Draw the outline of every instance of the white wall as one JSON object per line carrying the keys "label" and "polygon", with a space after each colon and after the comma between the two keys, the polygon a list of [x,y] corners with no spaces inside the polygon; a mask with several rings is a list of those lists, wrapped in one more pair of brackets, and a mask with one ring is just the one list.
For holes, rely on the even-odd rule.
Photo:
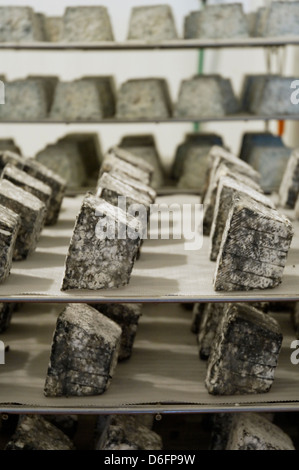
{"label": "white wall", "polygon": [[[71,80],[84,75],[114,74],[118,86],[129,78],[155,76],[168,77],[170,91],[174,101],[177,97],[180,81],[195,74],[197,70],[198,51],[181,51],[87,52],[61,52],[45,51],[41,52],[11,51],[0,51],[0,76],[3,72],[8,79],[22,78],[30,74],[45,74],[58,75],[63,80]],[[184,133],[192,131],[192,124],[126,125],[18,125],[10,125],[0,124],[0,137],[13,136],[26,155],[32,155],[48,143],[54,141],[68,132],[98,130],[104,150],[118,142],[122,134],[155,133],[160,150],[165,159],[171,159],[178,143],[183,140]],[[127,33],[130,10],[134,5],[161,4],[162,0],[68,0],[0,0],[0,6],[8,5],[30,5],[36,10],[52,16],[62,15],[65,7],[71,5],[105,5],[109,10],[116,40],[121,41],[125,39]],[[261,49],[231,50],[205,51],[205,73],[217,72],[232,79],[234,88],[239,91],[244,73],[259,73],[266,71],[265,52]],[[234,151],[238,151],[241,135],[244,129],[263,129],[264,123],[212,123],[201,127],[224,135],[225,141]],[[199,6],[199,0],[174,0],[168,2],[173,8],[179,35],[182,35],[184,16]],[[263,4],[263,0],[244,0],[244,9],[249,11]],[[288,53],[287,73],[294,73],[293,66],[292,53]],[[287,134],[290,144],[298,133],[291,130]]]}

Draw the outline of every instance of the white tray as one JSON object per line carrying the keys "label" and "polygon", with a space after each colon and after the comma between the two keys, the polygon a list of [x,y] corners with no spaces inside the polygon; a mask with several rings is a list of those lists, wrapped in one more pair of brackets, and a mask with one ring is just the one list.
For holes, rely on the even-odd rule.
{"label": "white tray", "polygon": [[[186,251],[184,247],[184,240],[146,240],[142,248],[141,257],[135,264],[129,286],[117,289],[92,291],[88,290],[71,290],[63,293],[60,289],[64,273],[64,263],[74,225],[75,218],[81,205],[82,196],[71,198],[65,198],[59,222],[56,226],[44,229],[36,252],[25,261],[14,262],[10,277],[0,287],[0,301],[35,301],[68,302],[104,300],[102,301],[153,302],[234,301],[267,300],[299,300],[299,222],[295,223],[295,235],[284,273],[282,284],[278,288],[263,290],[258,290],[247,292],[215,292],[212,283],[215,267],[215,263],[208,260],[209,239],[205,236],[202,249],[195,251]],[[198,196],[185,195],[181,194],[157,198],[157,203],[187,203],[194,204],[200,201]]]}
{"label": "white tray", "polygon": [[206,362],[199,360],[195,334],[190,333],[191,313],[178,304],[152,304],[144,306],[135,343],[132,357],[128,360],[118,364],[109,389],[101,396],[77,398],[47,398],[42,395],[48,364],[52,339],[57,315],[64,307],[59,304],[29,304],[23,306],[14,316],[10,329],[0,339],[11,348],[6,355],[6,365],[0,365],[0,411],[45,412],[85,412],[92,413],[141,411],[145,412],[168,411],[186,411],[191,412],[220,410],[266,410],[299,409],[299,382],[298,365],[292,365],[290,358],[291,353],[290,344],[295,338],[288,313],[275,314],[284,332],[284,340],[274,383],[269,393],[256,395],[228,396],[212,396],[207,393],[204,384],[206,372]]}

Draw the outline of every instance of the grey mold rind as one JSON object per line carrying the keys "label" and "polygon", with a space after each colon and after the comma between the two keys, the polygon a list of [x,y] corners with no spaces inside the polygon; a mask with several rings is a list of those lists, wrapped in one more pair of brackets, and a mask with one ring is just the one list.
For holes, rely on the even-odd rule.
{"label": "grey mold rind", "polygon": [[86,304],[69,304],[58,317],[52,344],[51,355],[44,390],[45,396],[85,396],[102,394],[109,386],[116,367],[120,343],[121,329],[117,324]]}
{"label": "grey mold rind", "polygon": [[66,42],[89,42],[112,41],[114,40],[112,28],[107,8],[100,6],[82,6],[78,7],[67,7],[63,19],[62,35],[62,40]]}
{"label": "grey mold rind", "polygon": [[78,187],[83,186],[86,182],[87,177],[82,159],[77,145],[72,142],[59,142],[55,144],[48,145],[42,150],[36,154],[35,159],[46,167],[66,180],[69,187]]}
{"label": "grey mold rind", "polygon": [[118,94],[116,116],[121,119],[125,118],[136,119],[143,119],[147,118],[154,119],[164,119],[169,118],[172,114],[172,106],[167,83],[165,79],[157,78],[148,78],[146,79],[140,79],[130,80],[122,84]]}
{"label": "grey mold rind", "polygon": [[34,196],[6,180],[0,180],[0,203],[20,215],[21,220],[21,224],[17,235],[13,257],[14,260],[19,260],[24,259],[35,250],[40,234],[45,222],[46,216],[46,207],[44,203]]}
{"label": "grey mold rind", "polygon": [[52,193],[52,189],[47,185],[23,171],[18,168],[12,164],[7,164],[4,168],[1,174],[1,178],[6,179],[12,183],[30,193],[42,201],[46,206],[47,210],[48,210]]}
{"label": "grey mold rind", "polygon": [[246,176],[242,173],[239,173],[237,165],[228,166],[225,162],[221,163],[218,167],[218,163],[215,159],[215,170],[212,169],[209,183],[206,192],[204,199],[204,218],[203,222],[205,235],[210,235],[216,203],[217,197],[217,192],[221,176],[229,176],[237,181],[247,185],[256,191],[262,192],[260,186],[252,179]]}
{"label": "grey mold rind", "polygon": [[10,324],[13,312],[16,310],[17,304],[15,303],[10,302],[8,303],[0,303],[0,333],[2,333],[7,330]]}
{"label": "grey mold rind", "polygon": [[129,27],[128,40],[162,41],[167,40],[177,39],[177,34],[174,19],[170,5],[154,5],[152,6],[147,6],[135,7],[132,9]]}
{"label": "grey mold rind", "polygon": [[294,210],[297,199],[299,195],[299,150],[297,149],[292,152],[283,176],[279,191],[280,201],[280,206],[290,208]]}
{"label": "grey mold rind", "polygon": [[117,171],[111,171],[110,173],[113,177],[121,182],[126,184],[130,186],[137,191],[145,195],[149,198],[150,198],[151,202],[154,203],[157,195],[156,191],[150,186],[142,183],[142,182],[130,177],[129,176]]}
{"label": "grey mold rind", "polygon": [[[282,342],[282,335],[278,323],[271,317],[246,304],[228,304],[218,328],[209,360],[206,381],[206,386],[210,394],[221,395],[263,393],[268,392],[274,380],[274,375]],[[244,336],[248,339],[244,346]]]}
{"label": "grey mold rind", "polygon": [[116,172],[137,180],[144,184],[149,185],[150,183],[150,176],[148,172],[114,156],[111,154],[105,158],[101,166],[99,174],[99,178],[105,172],[109,173],[110,172]]}
{"label": "grey mold rind", "polygon": [[202,10],[192,12],[185,18],[184,35],[185,39],[204,38],[220,39],[225,38],[240,38],[249,36],[248,22],[243,10],[242,4],[233,3],[235,4],[207,5]]}
{"label": "grey mold rind", "polygon": [[282,1],[275,2],[274,0],[264,12],[262,24],[259,31],[262,36],[267,37],[277,37],[284,36],[299,35],[299,2],[297,1],[288,2]]}
{"label": "grey mold rind", "polygon": [[131,356],[140,316],[142,315],[142,304],[122,303],[99,304],[89,304],[101,313],[117,323],[122,328],[122,332],[120,348],[118,359],[119,361],[127,359]]}
{"label": "grey mold rind", "polygon": [[96,450],[162,450],[162,440],[160,436],[143,425],[139,423],[135,416],[131,415],[111,415],[106,422],[103,427],[102,433],[96,443]]}
{"label": "grey mold rind", "polygon": [[[76,222],[66,259],[65,272],[62,286],[62,290],[75,289],[88,289],[117,288],[128,284],[140,244],[140,238],[132,239],[125,234],[125,239],[118,239],[119,229],[141,232],[141,224],[134,218],[103,200],[88,193],[83,202]],[[101,222],[103,216],[105,223],[117,230],[111,239],[102,239],[97,232],[97,224]]]}
{"label": "grey mold rind", "polygon": [[133,153],[124,148],[118,147],[114,146],[116,147],[111,148],[107,156],[113,155],[114,156],[136,167],[149,174],[150,178],[152,177],[154,171],[154,167],[150,164],[140,158]]}
{"label": "grey mold rind", "polygon": [[260,414],[254,413],[236,413],[230,423],[227,432],[227,441],[226,450],[295,450],[293,443],[289,436],[278,427]]}
{"label": "grey mold rind", "polygon": [[[178,117],[196,118],[203,117],[221,117],[238,111],[239,107],[238,101],[234,94],[231,83],[228,79],[224,79],[219,75],[198,75],[191,78],[192,79],[183,80],[180,87],[178,99],[175,109],[175,116]],[[230,98],[228,101],[228,95]]]}
{"label": "grey mold rind", "polygon": [[23,415],[20,416],[18,425],[15,432],[6,446],[5,450],[76,450],[70,439],[61,431],[42,417],[37,415]]}
{"label": "grey mold rind", "polygon": [[199,355],[200,359],[205,360],[209,358],[218,327],[218,325],[224,310],[225,304],[221,303],[209,303],[206,307],[202,316],[199,331],[198,337]]}
{"label": "grey mold rind", "polygon": [[[274,233],[279,237],[285,238],[285,243],[291,244],[294,231],[291,222],[284,216],[280,214],[275,210],[263,206],[251,199],[244,198],[234,200],[232,207],[229,212],[217,260],[213,283],[216,291],[224,290],[226,291],[260,289],[272,288],[278,286],[282,280],[283,269],[286,263],[288,251],[281,251],[275,242],[276,238],[273,238],[273,246],[272,250],[259,245],[247,245],[245,252],[246,256],[244,256],[244,251],[240,245],[241,252],[239,256],[234,255],[235,245],[234,238],[230,238],[231,227],[235,228],[240,227],[247,227],[248,231],[259,231],[262,235],[265,231],[267,233],[266,238],[269,242],[268,233]],[[264,255],[266,261],[261,261]],[[269,263],[269,255],[271,258],[271,263]],[[228,246],[228,253],[225,251]]]}
{"label": "grey mold rind", "polygon": [[0,107],[0,121],[17,121],[40,120],[47,118],[49,106],[48,95],[46,85],[46,83],[38,79],[30,78],[27,79],[17,80],[5,83],[5,105]]}
{"label": "grey mold rind", "polygon": [[165,179],[164,168],[158,151],[153,136],[149,135],[143,136],[136,136],[126,136],[120,141],[119,147],[128,151],[140,160],[149,165],[153,168],[153,174],[151,180],[151,186],[155,189],[162,187]]}
{"label": "grey mold rind", "polygon": [[11,6],[0,7],[0,42],[21,42],[19,43],[40,41],[44,40],[37,15],[34,13],[33,9],[29,7]]}
{"label": "grey mold rind", "polygon": [[26,172],[31,176],[39,180],[52,188],[52,194],[46,220],[46,225],[54,225],[57,221],[61,207],[66,188],[66,182],[58,175],[54,173],[46,167],[33,159],[21,157],[20,155],[10,152],[0,152],[0,170],[2,170],[6,164],[11,163],[21,170]]}
{"label": "grey mold rind", "polygon": [[152,201],[148,196],[141,193],[125,183],[115,178],[109,173],[103,173],[99,179],[97,185],[97,196],[102,198],[106,200],[103,196],[107,190],[114,193],[115,197],[109,198],[110,200],[107,199],[107,201],[114,205],[118,205],[118,197],[126,197],[127,209],[130,204],[135,204],[143,206],[148,213]]}
{"label": "grey mold rind", "polygon": [[216,145],[211,148],[209,155],[210,161],[207,172],[207,180],[208,186],[203,196],[204,216],[203,221],[204,235],[210,235],[211,225],[213,220],[214,208],[214,204],[212,195],[214,188],[214,180],[219,166],[223,163],[232,171],[242,175],[253,180],[256,184],[260,184],[260,174],[249,165],[232,154],[222,147]]}
{"label": "grey mold rind", "polygon": [[269,75],[260,78],[255,85],[252,91],[252,98],[249,107],[249,112],[258,115],[263,115],[270,116],[274,114],[289,115],[298,115],[298,108],[292,102],[290,98],[291,96],[291,83],[296,80],[296,77],[273,76]]}
{"label": "grey mold rind", "polygon": [[234,179],[228,176],[221,176],[218,185],[213,221],[211,229],[211,240],[210,261],[216,261],[221,243],[223,233],[227,219],[228,213],[231,207],[233,199],[235,195],[245,196],[251,198],[268,207],[274,208],[273,202],[267,197],[243,183],[242,182],[238,182]]}
{"label": "grey mold rind", "polygon": [[184,162],[187,157],[189,150],[193,147],[208,147],[210,148],[215,145],[223,145],[222,139],[219,135],[210,133],[195,132],[186,134],[185,139],[182,143],[178,145],[175,155],[174,160],[172,167],[171,174],[173,179],[177,180],[180,178],[183,171]]}
{"label": "grey mold rind", "polygon": [[207,304],[203,303],[195,303],[193,309],[192,313],[192,317],[191,332],[197,335],[198,335],[200,327],[202,317],[207,306]]}

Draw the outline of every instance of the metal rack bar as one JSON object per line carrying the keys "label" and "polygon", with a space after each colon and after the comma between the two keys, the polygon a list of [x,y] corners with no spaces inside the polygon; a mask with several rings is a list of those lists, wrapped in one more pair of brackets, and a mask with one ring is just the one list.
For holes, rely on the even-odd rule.
{"label": "metal rack bar", "polygon": [[139,405],[111,407],[94,407],[90,406],[84,407],[55,407],[27,406],[12,404],[0,404],[0,413],[19,414],[75,414],[79,415],[120,414],[154,414],[158,413],[165,414],[187,414],[210,413],[218,413],[227,412],[231,413],[242,412],[299,412],[299,402],[279,402],[275,403],[247,404],[225,405],[209,405],[171,404]]}
{"label": "metal rack bar", "polygon": [[246,114],[241,114],[229,115],[221,117],[188,117],[184,118],[180,117],[174,117],[162,119],[153,119],[149,118],[139,119],[123,119],[109,118],[100,120],[64,121],[58,121],[49,119],[18,121],[13,120],[11,121],[0,121],[0,125],[9,125],[13,124],[20,125],[42,124],[61,125],[71,125],[75,124],[77,125],[108,124],[112,125],[119,124],[168,124],[181,123],[204,122],[221,122],[256,121],[265,121],[280,120],[299,121],[299,104],[298,106],[298,114],[294,115],[259,115],[261,116]]}
{"label": "metal rack bar", "polygon": [[187,49],[212,48],[234,48],[271,47],[275,47],[291,45],[299,45],[299,36],[287,36],[285,37],[277,37],[266,38],[262,37],[236,38],[212,39],[183,39],[159,42],[160,43],[140,41],[108,42],[80,43],[51,43],[43,42],[21,43],[0,43],[0,50],[39,51],[81,50],[86,51],[118,51],[131,50],[135,51],[142,50],[164,50]]}

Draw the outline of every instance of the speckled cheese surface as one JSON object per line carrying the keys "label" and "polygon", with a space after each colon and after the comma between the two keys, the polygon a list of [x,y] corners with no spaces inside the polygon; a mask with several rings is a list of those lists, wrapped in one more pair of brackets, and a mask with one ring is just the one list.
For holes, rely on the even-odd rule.
{"label": "speckled cheese surface", "polygon": [[121,328],[114,322],[86,304],[69,304],[63,311],[58,318],[53,339],[50,361],[44,389],[46,396],[76,396],[97,395],[102,393],[109,387],[117,362],[121,333]]}
{"label": "speckled cheese surface", "polygon": [[183,80],[180,87],[178,99],[175,110],[175,116],[178,117],[194,118],[201,117],[221,117],[238,111],[239,105],[232,88],[231,82],[217,75],[199,75],[187,80]]}
{"label": "speckled cheese surface", "polygon": [[185,33],[184,35],[186,39],[199,38],[211,38],[215,39],[240,37],[248,37],[248,23],[241,4],[236,3],[232,4],[210,5],[205,6],[205,8],[199,11],[192,12],[185,18]]}
{"label": "speckled cheese surface", "polygon": [[128,40],[134,40],[159,41],[175,39],[177,38],[177,34],[174,19],[170,5],[154,5],[152,6],[146,6],[136,7],[132,9],[129,27]]}
{"label": "speckled cheese surface", "polygon": [[220,247],[223,233],[227,219],[228,213],[231,207],[235,195],[244,195],[268,207],[274,208],[274,205],[271,199],[241,182],[227,176],[221,176],[219,182],[217,192],[212,225],[211,230],[211,242],[210,261],[216,261]]}
{"label": "speckled cheese surface", "polygon": [[97,303],[95,304],[91,304],[92,307],[97,309],[101,313],[117,323],[122,329],[121,341],[119,355],[118,359],[121,360],[128,359],[131,355],[134,342],[138,326],[139,319],[142,313],[142,304],[122,303],[115,303],[101,304]]}
{"label": "speckled cheese surface", "polygon": [[13,256],[14,260],[19,260],[24,259],[35,250],[46,218],[46,207],[44,203],[34,196],[6,180],[0,180],[0,203],[20,215],[21,223],[17,236]]}
{"label": "speckled cheese surface", "polygon": [[[124,239],[118,238],[118,231],[123,228],[127,230],[131,230],[140,229],[138,221],[124,212],[101,199],[88,194],[84,200],[77,219],[66,260],[62,290],[75,289],[92,289],[115,288],[129,284],[129,282],[134,263],[140,244],[140,238],[132,239],[128,236]],[[102,216],[104,221],[107,225],[115,228],[115,237],[103,239],[97,235],[97,225],[101,220]]]}
{"label": "speckled cheese surface", "polygon": [[16,185],[35,196],[39,199],[45,204],[47,209],[49,208],[50,201],[52,194],[52,189],[47,185],[23,171],[19,169],[14,165],[8,163],[4,168],[1,174],[1,179],[6,179]]}
{"label": "speckled cheese surface", "polygon": [[58,175],[54,173],[49,169],[34,159],[27,158],[23,158],[16,154],[11,152],[0,152],[0,167],[3,171],[4,166],[8,164],[12,164],[16,166],[21,170],[27,173],[34,178],[35,178],[47,185],[52,189],[52,193],[46,219],[46,225],[54,225],[57,221],[59,214],[66,187],[66,182]]}
{"label": "speckled cheese surface", "polygon": [[[274,379],[274,375],[282,342],[282,335],[278,324],[275,319],[246,304],[228,304],[220,321],[214,341],[208,364],[207,374],[205,383],[209,393],[217,395],[228,395],[249,393],[264,393],[270,390]],[[246,342],[243,341],[246,336]]]}
{"label": "speckled cheese surface", "polygon": [[81,6],[79,7],[70,7],[66,8],[63,19],[62,36],[62,40],[68,42],[86,42],[109,41],[113,41],[113,33],[107,8],[100,6]]}
{"label": "speckled cheese surface", "polygon": [[117,103],[117,118],[142,119],[168,119],[171,115],[171,110],[167,82],[163,79],[149,78],[147,79],[141,79],[129,80],[122,85],[119,91]]}
{"label": "speckled cheese surface", "polygon": [[5,6],[0,8],[0,42],[31,42],[43,40],[43,36],[38,19],[35,14],[32,8],[16,6]]}
{"label": "speckled cheese surface", "polygon": [[236,414],[230,424],[230,431],[228,435],[227,450],[295,450],[293,443],[289,436],[278,427],[265,418],[256,413],[243,413],[239,414]]}
{"label": "speckled cheese surface", "polygon": [[138,422],[135,416],[122,415],[112,415],[108,420],[100,437],[96,445],[96,450],[162,450],[162,440],[159,435]]}
{"label": "speckled cheese surface", "polygon": [[214,278],[214,290],[219,291],[226,291],[260,289],[270,288],[280,285],[294,231],[291,223],[287,218],[276,211],[260,204],[252,199],[241,198],[234,201],[228,215],[217,260]]}
{"label": "speckled cheese surface", "polygon": [[23,415],[19,418],[19,422],[16,431],[8,443],[5,450],[76,450],[70,439],[61,431],[42,417],[37,415]]}
{"label": "speckled cheese surface", "polygon": [[280,205],[283,207],[294,208],[299,194],[299,150],[294,150],[291,155],[284,173],[281,183],[279,191],[280,201]]}

